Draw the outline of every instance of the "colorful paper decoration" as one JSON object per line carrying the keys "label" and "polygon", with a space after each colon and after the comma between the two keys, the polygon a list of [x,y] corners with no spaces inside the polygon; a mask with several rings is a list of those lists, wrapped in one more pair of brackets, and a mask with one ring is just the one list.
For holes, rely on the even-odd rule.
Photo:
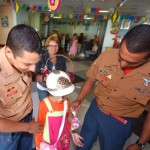
{"label": "colorful paper decoration", "polygon": [[38,6],[38,11],[42,11],[42,6]]}
{"label": "colorful paper decoration", "polygon": [[33,10],[36,11],[38,10],[38,6],[33,6]]}
{"label": "colorful paper decoration", "polygon": [[9,0],[6,1],[8,2],[6,3],[11,4],[11,1]]}
{"label": "colorful paper decoration", "polygon": [[78,14],[74,14],[74,19],[78,19]]}
{"label": "colorful paper decoration", "polygon": [[95,8],[95,13],[97,14],[98,12],[99,14],[100,8]]}
{"label": "colorful paper decoration", "polygon": [[17,2],[15,0],[14,5],[14,9],[16,12],[16,14],[19,10],[19,6]]}
{"label": "colorful paper decoration", "polygon": [[53,12],[56,12],[60,7],[60,2],[61,4],[60,0],[48,0],[48,5],[49,9]]}
{"label": "colorful paper decoration", "polygon": [[79,19],[83,19],[83,15],[81,15],[83,14],[79,15]]}
{"label": "colorful paper decoration", "polygon": [[95,13],[95,8],[91,8],[91,12],[94,13]]}
{"label": "colorful paper decoration", "polygon": [[86,8],[86,13],[90,13],[91,12],[91,8],[89,7]]}
{"label": "colorful paper decoration", "polygon": [[104,15],[103,18],[103,20],[107,20],[108,19],[107,15]]}
{"label": "colorful paper decoration", "polygon": [[118,10],[116,10],[113,14],[111,18],[112,23],[114,24],[114,23],[117,19],[119,15],[118,14]]}
{"label": "colorful paper decoration", "polygon": [[27,5],[25,10],[28,11],[30,10],[30,7],[28,6]]}
{"label": "colorful paper decoration", "polygon": [[49,9],[48,6],[45,6],[44,9],[44,11],[47,11]]}
{"label": "colorful paper decoration", "polygon": [[69,14],[69,19],[72,19],[73,18],[73,14],[71,14],[73,13]]}

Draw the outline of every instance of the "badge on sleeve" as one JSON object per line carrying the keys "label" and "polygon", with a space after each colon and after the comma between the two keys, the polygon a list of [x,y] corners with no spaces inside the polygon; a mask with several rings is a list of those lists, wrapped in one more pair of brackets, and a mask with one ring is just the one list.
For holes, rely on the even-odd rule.
{"label": "badge on sleeve", "polygon": [[143,77],[144,82],[144,86],[148,86],[150,82],[150,80],[147,79]]}
{"label": "badge on sleeve", "polygon": [[143,88],[136,87],[135,89],[141,93],[148,94],[150,92],[145,89],[141,89]]}

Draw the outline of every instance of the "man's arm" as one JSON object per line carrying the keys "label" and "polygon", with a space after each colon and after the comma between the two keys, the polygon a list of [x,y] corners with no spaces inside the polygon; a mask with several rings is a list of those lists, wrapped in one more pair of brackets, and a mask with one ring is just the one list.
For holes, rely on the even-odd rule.
{"label": "man's arm", "polygon": [[149,110],[146,118],[144,124],[141,136],[139,138],[139,142],[144,144],[148,142],[150,138],[150,110]]}
{"label": "man's arm", "polygon": [[92,79],[88,78],[83,85],[81,90],[76,100],[73,102],[71,107],[73,108],[71,109],[78,111],[79,108],[81,103],[84,99],[91,91],[92,90],[94,85],[96,81]]}
{"label": "man's arm", "polygon": [[37,74],[33,73],[32,76],[32,80],[35,82],[46,82],[46,76],[40,75],[42,74]]}
{"label": "man's arm", "polygon": [[[144,144],[146,144],[150,139],[150,110],[149,110],[146,118],[144,122],[144,124],[142,132],[140,137],[139,138],[139,143]],[[137,144],[133,144],[131,145],[126,149],[129,150],[140,150],[138,145]],[[149,103],[150,105],[150,102]]]}
{"label": "man's arm", "polygon": [[29,122],[23,123],[24,122],[13,121],[6,119],[0,119],[0,132],[6,132],[4,133],[11,132],[28,132],[33,134],[37,133],[42,132],[43,128],[43,125],[42,124],[37,122],[34,120],[33,120]]}

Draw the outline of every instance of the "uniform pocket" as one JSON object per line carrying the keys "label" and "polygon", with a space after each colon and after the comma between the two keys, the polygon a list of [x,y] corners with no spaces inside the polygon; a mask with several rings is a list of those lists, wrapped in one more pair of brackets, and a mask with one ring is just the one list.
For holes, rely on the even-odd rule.
{"label": "uniform pocket", "polygon": [[23,94],[21,90],[17,84],[12,83],[8,85],[10,86],[8,87],[5,86],[3,90],[6,91],[2,94],[1,92],[0,97],[0,98],[2,105],[6,108],[8,108],[15,103],[16,103],[17,99],[21,97],[22,97]]}
{"label": "uniform pocket", "polygon": [[150,98],[150,91],[147,90],[149,89],[144,88],[146,89],[136,87],[134,90],[129,90],[127,91],[125,97],[128,99],[132,99],[130,100],[135,101],[143,105],[146,105]]}

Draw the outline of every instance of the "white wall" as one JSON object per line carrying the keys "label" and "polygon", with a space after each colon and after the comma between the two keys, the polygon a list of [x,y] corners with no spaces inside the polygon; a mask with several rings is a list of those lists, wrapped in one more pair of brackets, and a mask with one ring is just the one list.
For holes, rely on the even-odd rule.
{"label": "white wall", "polygon": [[84,33],[84,35],[86,38],[86,40],[89,40],[94,38],[94,35],[96,35],[98,31],[98,25],[96,24],[94,24],[87,26],[81,24],[76,26],[75,25],[67,24],[61,24],[57,25],[53,24],[52,26],[51,24],[50,30],[52,31],[53,29],[57,29],[59,32],[60,35],[61,33],[68,34],[66,33],[70,34],[70,37],[72,37],[73,33],[77,33],[78,37],[80,34],[80,33]]}
{"label": "white wall", "polygon": [[[10,30],[14,25],[15,21],[14,20],[14,15],[16,14],[13,14],[13,11],[11,6],[7,5],[5,6],[0,6],[0,45],[5,45],[7,37],[8,34]],[[8,18],[8,27],[4,27],[2,26],[1,17],[5,17],[6,15]]]}
{"label": "white wall", "polygon": [[112,27],[112,23],[110,19],[109,19],[107,23],[106,31],[103,44],[102,50],[103,52],[106,48],[107,47],[112,47],[114,42],[113,39],[113,38],[116,36],[110,33]]}
{"label": "white wall", "polygon": [[14,10],[15,14],[16,13],[17,24],[29,24],[28,11],[25,11],[25,9],[21,9],[21,7],[18,12],[17,14]]}

